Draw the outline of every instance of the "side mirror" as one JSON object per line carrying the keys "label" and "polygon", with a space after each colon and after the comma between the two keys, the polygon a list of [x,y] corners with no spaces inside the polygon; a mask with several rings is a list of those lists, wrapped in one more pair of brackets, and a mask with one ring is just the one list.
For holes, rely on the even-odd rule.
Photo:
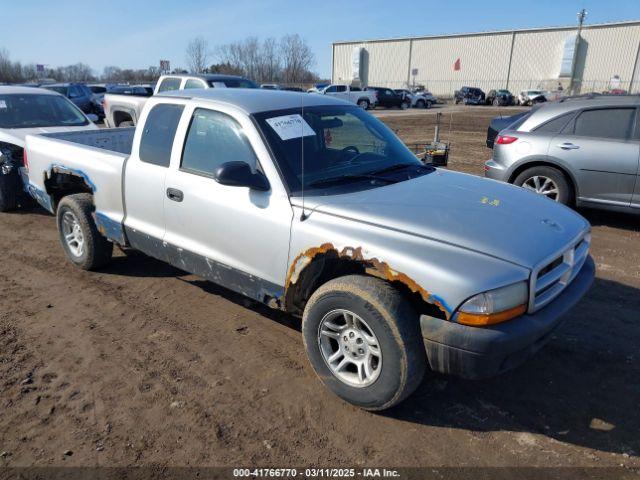
{"label": "side mirror", "polygon": [[99,117],[96,115],[92,113],[86,115],[89,120],[94,123],[98,122],[99,121]]}
{"label": "side mirror", "polygon": [[217,182],[224,185],[240,187],[247,187],[254,190],[263,191],[267,191],[271,188],[265,175],[259,171],[253,172],[250,167],[246,162],[238,161],[231,161],[223,164],[216,170],[214,177]]}

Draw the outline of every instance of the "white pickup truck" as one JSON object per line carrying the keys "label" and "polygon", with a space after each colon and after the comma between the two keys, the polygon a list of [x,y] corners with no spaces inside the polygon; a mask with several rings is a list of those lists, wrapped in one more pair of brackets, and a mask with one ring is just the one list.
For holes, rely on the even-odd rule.
{"label": "white pickup truck", "polygon": [[[239,76],[216,74],[172,74],[161,76],[155,86],[154,94],[163,93],[177,90],[219,88],[257,88],[257,85],[250,80]],[[148,99],[148,95],[125,95],[108,93],[104,95],[103,105],[106,125],[111,128],[116,127],[126,127],[135,126],[144,106]]]}
{"label": "white pickup truck", "polygon": [[[98,269],[110,260],[114,243],[136,249],[268,305],[302,317],[302,335],[308,358],[321,381],[340,397],[365,409],[382,410],[403,401],[420,383],[426,368],[471,379],[492,376],[513,368],[532,356],[552,335],[564,315],[587,291],[594,276],[594,263],[589,255],[590,225],[571,209],[521,188],[422,164],[383,122],[350,103],[320,95],[266,90],[209,89],[152,96],[144,107],[138,128],[27,136],[29,190],[43,207],[56,214],[61,244],[71,263],[83,269]],[[214,311],[210,328],[216,328]]]}
{"label": "white pickup truck", "polygon": [[378,101],[376,92],[371,90],[363,90],[362,88],[345,84],[331,84],[324,88],[320,93],[356,104],[365,110],[374,107]]}

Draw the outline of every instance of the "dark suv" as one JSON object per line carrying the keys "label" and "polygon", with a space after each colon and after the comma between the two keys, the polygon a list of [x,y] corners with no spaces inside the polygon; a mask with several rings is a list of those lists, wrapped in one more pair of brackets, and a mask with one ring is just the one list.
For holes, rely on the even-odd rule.
{"label": "dark suv", "polygon": [[398,107],[402,109],[407,109],[411,107],[411,100],[404,95],[400,94],[389,88],[377,87],[368,87],[364,90],[375,91],[377,95],[377,101],[376,106],[380,106],[388,108],[394,107]]}
{"label": "dark suv", "polygon": [[485,103],[485,93],[481,89],[473,87],[466,87],[466,86],[454,92],[454,99],[456,104],[462,103],[466,105],[480,105]]}
{"label": "dark suv", "polygon": [[87,85],[78,83],[61,83],[59,84],[44,85],[43,88],[54,91],[61,94],[66,97],[77,106],[86,114],[93,113],[103,117],[103,112],[98,110],[97,105],[93,102],[94,94]]}

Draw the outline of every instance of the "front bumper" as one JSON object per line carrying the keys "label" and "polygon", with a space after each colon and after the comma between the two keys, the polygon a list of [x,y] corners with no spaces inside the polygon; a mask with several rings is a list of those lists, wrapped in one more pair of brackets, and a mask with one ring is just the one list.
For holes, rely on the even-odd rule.
{"label": "front bumper", "polygon": [[595,276],[595,265],[593,259],[589,256],[577,276],[554,301],[534,314],[526,314],[507,322],[489,327],[472,327],[424,315],[420,319],[422,333],[431,369],[438,372],[455,375],[470,379],[477,379],[495,376],[522,364],[547,343],[552,333],[563,321],[563,315],[574,306],[589,289]]}

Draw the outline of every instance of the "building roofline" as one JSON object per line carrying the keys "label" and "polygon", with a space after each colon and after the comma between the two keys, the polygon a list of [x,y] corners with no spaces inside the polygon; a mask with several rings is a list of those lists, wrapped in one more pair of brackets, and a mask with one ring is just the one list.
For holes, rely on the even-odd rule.
{"label": "building roofline", "polygon": [[[554,26],[531,28],[502,30],[486,31],[467,33],[440,34],[416,36],[396,37],[373,39],[367,39],[336,41],[331,45],[345,45],[361,43],[371,43],[390,42],[431,39],[494,35],[503,34],[527,33],[554,30],[577,30],[577,25],[568,25],[563,26]],[[640,20],[630,20],[626,21],[610,22],[592,24],[583,24],[583,30],[587,29],[614,27],[623,26],[640,25]]]}

